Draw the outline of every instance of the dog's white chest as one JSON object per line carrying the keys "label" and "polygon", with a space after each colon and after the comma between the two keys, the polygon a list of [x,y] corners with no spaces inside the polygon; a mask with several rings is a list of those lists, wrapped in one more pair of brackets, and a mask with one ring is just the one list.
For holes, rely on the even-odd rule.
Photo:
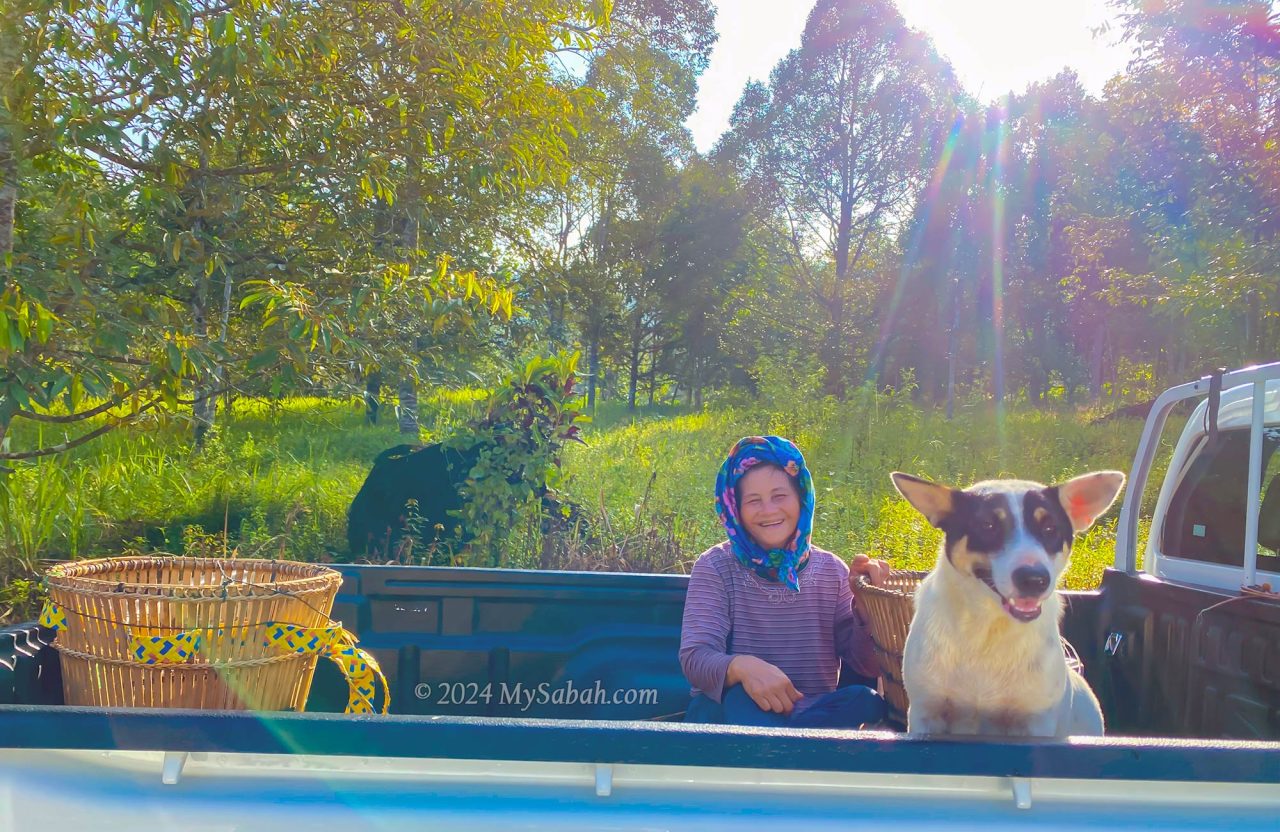
{"label": "dog's white chest", "polygon": [[1026,734],[1032,724],[1041,723],[1060,708],[1068,683],[1065,664],[1055,626],[1029,625],[988,616],[968,618],[963,610],[953,615],[918,615],[909,636],[904,665],[904,677],[911,699],[912,720],[932,733]]}

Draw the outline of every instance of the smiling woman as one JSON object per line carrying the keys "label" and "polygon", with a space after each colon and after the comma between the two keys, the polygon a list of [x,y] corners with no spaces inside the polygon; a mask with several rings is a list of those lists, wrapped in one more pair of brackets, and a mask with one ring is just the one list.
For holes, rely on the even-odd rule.
{"label": "smiling woman", "polygon": [[741,520],[748,533],[763,547],[771,550],[784,548],[797,533],[797,524],[800,512],[801,491],[782,467],[772,463],[762,463],[749,470],[741,479],[738,491],[738,498]]}
{"label": "smiling woman", "polygon": [[[810,544],[814,511],[814,486],[800,450],[791,442],[775,435],[740,439],[723,464],[717,480],[715,504],[728,538],[703,554],[692,569],[683,620],[680,659],[693,694],[687,721],[760,725],[856,728],[881,721],[886,713],[884,701],[874,689],[858,683],[839,688],[842,664],[873,684],[878,671],[869,634],[852,601],[850,567],[833,554]],[[888,566],[860,556],[852,571],[882,582]]]}

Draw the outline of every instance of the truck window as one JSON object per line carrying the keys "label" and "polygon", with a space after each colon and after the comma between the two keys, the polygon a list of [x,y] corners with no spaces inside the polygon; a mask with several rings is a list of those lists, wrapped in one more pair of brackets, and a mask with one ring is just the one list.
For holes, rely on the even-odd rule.
{"label": "truck window", "polygon": [[[1216,447],[1210,450],[1205,440],[1174,493],[1161,533],[1161,552],[1168,556],[1230,566],[1243,567],[1248,471],[1249,429],[1221,431]],[[1280,572],[1280,454],[1275,453],[1280,444],[1280,427],[1263,430],[1263,470],[1258,542],[1258,570]]]}

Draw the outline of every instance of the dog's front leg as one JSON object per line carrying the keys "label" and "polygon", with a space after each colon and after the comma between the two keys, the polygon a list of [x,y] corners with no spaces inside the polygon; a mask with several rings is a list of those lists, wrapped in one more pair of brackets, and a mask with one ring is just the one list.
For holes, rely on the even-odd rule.
{"label": "dog's front leg", "polygon": [[1009,736],[1014,733],[1013,728],[1005,712],[995,712],[997,713],[983,715],[979,729],[981,735],[990,737]]}
{"label": "dog's front leg", "polygon": [[928,700],[921,702],[912,700],[908,707],[908,736],[944,735],[950,732],[951,713],[952,709],[949,702]]}
{"label": "dog's front leg", "polygon": [[1006,707],[983,714],[980,730],[983,736],[998,737],[1019,737],[1028,736],[1029,732],[1028,724],[1030,717],[1023,713]]}
{"label": "dog's front leg", "polygon": [[1054,707],[1042,712],[1030,715],[1026,723],[1026,735],[1032,737],[1039,737],[1050,738],[1058,736],[1060,721],[1060,708]]}

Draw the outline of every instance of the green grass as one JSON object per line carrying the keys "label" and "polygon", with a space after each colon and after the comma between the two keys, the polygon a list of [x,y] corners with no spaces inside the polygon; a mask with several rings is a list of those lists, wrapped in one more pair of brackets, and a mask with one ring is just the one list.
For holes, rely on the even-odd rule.
{"label": "green grass", "polygon": [[[190,526],[209,534],[237,528],[242,547],[256,546],[293,559],[324,560],[345,549],[345,511],[379,451],[401,442],[391,408],[384,409],[382,425],[366,426],[361,403],[299,398],[280,402],[236,401],[233,419],[224,421],[199,453],[190,448],[188,425],[179,419],[155,420],[113,432],[71,452],[16,465],[14,473],[0,477],[0,586],[39,572],[44,561],[117,554],[127,548],[181,552],[188,544]],[[473,396],[441,394],[423,401],[423,427],[428,437],[467,415]],[[65,437],[32,422],[17,422],[13,433],[15,449],[56,443]],[[0,591],[0,618],[23,599],[9,599]]]}
{"label": "green grass", "polygon": [[[927,569],[933,564],[941,537],[894,490],[888,473],[897,470],[960,486],[995,477],[1015,477],[1051,482],[1096,469],[1111,468],[1128,472],[1142,427],[1140,421],[1119,420],[1093,425],[1074,412],[1012,409],[1002,415],[985,406],[962,408],[950,422],[939,412],[920,410],[906,401],[880,397],[848,403],[816,402],[792,411],[761,412],[749,407],[721,406],[699,413],[656,418],[608,413],[587,436],[589,447],[572,449],[567,456],[568,490],[581,502],[606,505],[624,515],[641,502],[651,481],[645,509],[654,519],[675,529],[683,556],[678,566],[686,569],[701,551],[724,538],[711,502],[716,473],[730,446],[743,435],[765,432],[787,436],[799,444],[814,477],[817,496],[814,542],[846,558],[863,551],[901,568]],[[1096,587],[1104,568],[1113,562],[1117,507],[1077,541],[1066,583],[1071,588]]]}
{"label": "green grass", "polygon": [[[818,489],[814,542],[846,558],[863,551],[905,568],[926,568],[933,563],[939,536],[893,491],[888,472],[899,470],[963,486],[990,477],[1015,476],[1049,482],[1097,468],[1129,469],[1142,424],[1132,420],[1090,425],[1081,412],[1012,408],[1002,414],[985,405],[961,407],[951,422],[935,411],[918,409],[905,397],[863,396],[844,403],[801,395],[769,398],[766,403],[718,402],[697,413],[666,406],[630,415],[615,403],[602,405],[584,434],[588,445],[568,448],[562,489],[583,506],[596,537],[591,541],[572,540],[547,549],[533,526],[513,533],[506,565],[686,572],[699,553],[723,538],[711,501],[716,473],[726,450],[742,435],[765,432],[788,436],[802,446]],[[157,421],[114,432],[73,452],[18,465],[15,473],[0,478],[0,620],[29,602],[30,587],[21,583],[51,560],[117,554],[129,548],[177,552],[195,545],[220,551],[224,526],[240,531],[224,545],[300,559],[326,561],[345,557],[345,511],[379,451],[401,442],[390,407],[377,427],[365,425],[361,403],[301,398],[272,403],[242,400],[201,452],[192,452],[183,421]],[[1077,542],[1066,584],[1074,588],[1094,586],[1113,557],[1116,509]],[[424,439],[440,437],[472,412],[480,393],[467,391],[423,398]],[[16,424],[15,448],[62,441],[63,435],[28,422]]]}

